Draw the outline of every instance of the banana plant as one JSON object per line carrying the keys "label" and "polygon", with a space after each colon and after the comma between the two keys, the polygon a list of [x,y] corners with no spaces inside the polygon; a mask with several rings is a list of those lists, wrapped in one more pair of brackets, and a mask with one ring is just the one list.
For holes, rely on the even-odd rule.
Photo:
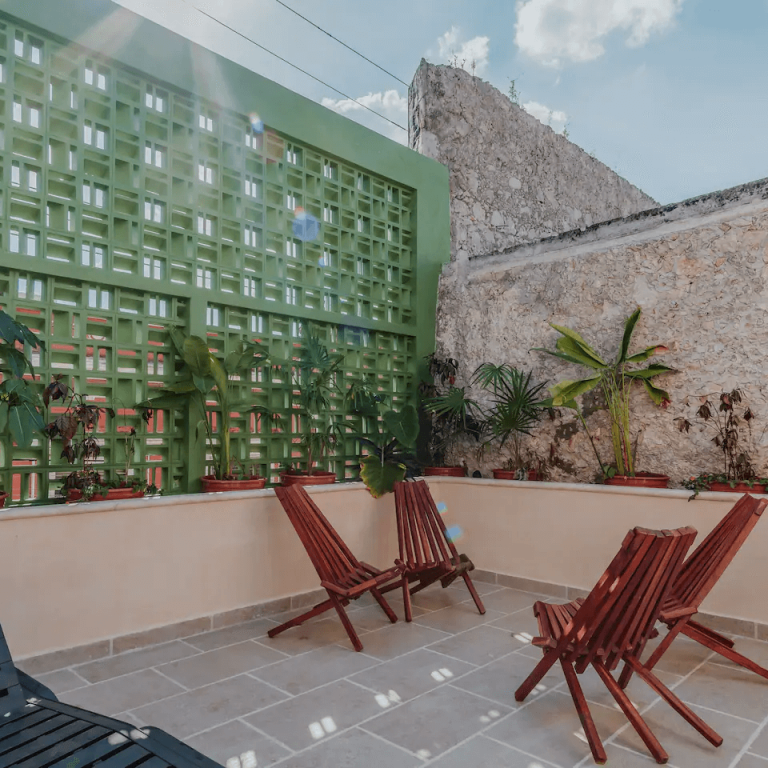
{"label": "banana plant", "polygon": [[630,428],[630,391],[635,382],[641,382],[654,405],[666,408],[670,401],[669,394],[655,385],[653,379],[674,370],[666,365],[654,363],[642,368],[632,368],[637,364],[644,363],[655,355],[669,350],[666,346],[657,344],[630,355],[629,350],[633,333],[642,311],[639,306],[626,320],[621,345],[614,361],[607,362],[576,332],[571,329],[551,323],[551,327],[561,334],[556,344],[556,349],[536,348],[534,349],[586,368],[591,372],[585,378],[561,381],[551,388],[552,397],[546,404],[555,407],[573,408],[586,430],[586,422],[575,399],[599,386],[602,390],[608,407],[615,466],[611,468],[602,462],[588,429],[587,433],[604,475],[608,478],[614,474],[634,476],[635,470]]}
{"label": "banana plant", "polygon": [[[235,479],[231,446],[232,413],[255,412],[267,418],[275,418],[268,409],[249,400],[241,400],[239,389],[252,370],[264,367],[270,364],[269,352],[262,344],[242,339],[235,348],[221,360],[209,350],[207,343],[198,336],[185,336],[179,328],[171,327],[168,332],[178,357],[183,363],[181,380],[159,390],[160,394],[136,405],[142,408],[169,408],[180,407],[191,401],[199,414],[198,428],[204,427],[207,442],[213,457],[215,479],[220,480]],[[207,415],[206,402],[212,395],[218,404],[218,431],[214,433]]]}
{"label": "banana plant", "polygon": [[29,371],[34,379],[35,373],[31,362],[17,345],[28,345],[33,349],[45,350],[45,342],[37,337],[27,326],[15,320],[4,311],[0,310],[0,356],[0,372],[3,380],[0,384],[0,433],[7,432],[18,448],[26,448],[31,444],[36,434],[41,432],[46,426],[39,409],[41,405],[39,394],[23,377]]}

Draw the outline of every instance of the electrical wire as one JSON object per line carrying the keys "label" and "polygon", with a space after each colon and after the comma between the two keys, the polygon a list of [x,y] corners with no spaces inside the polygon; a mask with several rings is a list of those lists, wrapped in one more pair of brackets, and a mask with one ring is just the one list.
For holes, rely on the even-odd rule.
{"label": "electrical wire", "polygon": [[393,78],[408,88],[409,84],[405,82],[395,75],[374,62],[370,59],[355,49],[345,43],[289,6],[281,0],[276,0],[276,2],[304,20],[346,48],[370,63],[386,74]]}
{"label": "electrical wire", "polygon": [[354,103],[402,130],[407,131],[407,128],[397,123],[359,101],[349,96],[333,86],[320,79],[272,51],[241,32],[193,4],[190,0],[181,0],[195,10],[261,49],[328,88]]}

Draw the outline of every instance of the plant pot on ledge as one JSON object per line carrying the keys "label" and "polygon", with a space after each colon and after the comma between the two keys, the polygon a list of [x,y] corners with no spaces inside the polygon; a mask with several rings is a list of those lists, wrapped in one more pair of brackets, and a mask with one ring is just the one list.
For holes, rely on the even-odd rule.
{"label": "plant pot on ledge", "polygon": [[424,467],[423,472],[424,476],[461,477],[466,477],[466,469],[461,466],[451,466],[449,467]]}
{"label": "plant pot on ledge", "polygon": [[[517,474],[517,470],[496,469],[492,469],[494,479],[505,480],[518,480]],[[541,479],[538,471],[534,469],[535,470],[526,470],[527,476],[527,481],[538,481]]]}
{"label": "plant pot on ledge", "polygon": [[299,485],[316,485],[335,484],[338,476],[334,473],[325,471],[316,471],[309,474],[304,474],[282,473],[280,476],[282,486]]}
{"label": "plant pot on ledge", "polygon": [[4,507],[6,499],[7,499],[9,494],[4,492],[0,491],[0,510]]}
{"label": "plant pot on ledge", "polygon": [[756,482],[751,486],[744,482],[737,482],[733,488],[728,482],[716,482],[714,481],[709,483],[709,490],[716,492],[730,492],[743,494],[745,493],[758,494],[762,494],[766,493],[766,485]]}
{"label": "plant pot on ledge", "polygon": [[617,475],[605,479],[603,484],[617,486],[623,486],[645,488],[668,488],[669,476],[659,474],[644,472],[638,472],[635,476]]}
{"label": "plant pot on ledge", "polygon": [[[116,488],[109,488],[105,495],[102,493],[95,493],[87,501],[121,500],[136,498],[141,498],[145,495],[143,490],[135,491],[132,486],[127,486]],[[71,488],[67,490],[67,502],[77,502],[83,500],[83,494],[81,490],[76,488]]]}
{"label": "plant pot on ledge", "polygon": [[201,478],[202,492],[206,493],[236,491],[263,489],[266,483],[266,478],[256,476],[252,476],[236,479],[225,479],[219,480],[213,475],[209,475]]}

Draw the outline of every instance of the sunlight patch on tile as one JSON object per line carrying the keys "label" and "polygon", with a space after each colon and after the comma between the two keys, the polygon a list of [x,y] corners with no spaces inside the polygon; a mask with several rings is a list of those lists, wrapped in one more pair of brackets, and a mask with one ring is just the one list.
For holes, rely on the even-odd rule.
{"label": "sunlight patch on tile", "polygon": [[249,750],[246,752],[242,753],[239,757],[235,756],[227,759],[225,766],[228,768],[257,768],[258,763],[254,750]]}
{"label": "sunlight patch on tile", "polygon": [[376,694],[375,699],[379,706],[383,708],[387,708],[390,706],[391,702],[388,696],[384,694]]}
{"label": "sunlight patch on tile", "polygon": [[425,749],[421,749],[416,752],[416,756],[426,760],[430,758],[431,754],[430,750]]}
{"label": "sunlight patch on tile", "polygon": [[517,633],[513,634],[513,637],[520,642],[529,644],[533,641],[533,636],[526,632]]}

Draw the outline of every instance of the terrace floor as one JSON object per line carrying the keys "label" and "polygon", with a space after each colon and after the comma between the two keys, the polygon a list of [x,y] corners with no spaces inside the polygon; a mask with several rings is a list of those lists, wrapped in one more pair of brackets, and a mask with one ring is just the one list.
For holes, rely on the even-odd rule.
{"label": "terrace floor", "polygon": [[[64,701],[137,724],[161,727],[229,768],[321,768],[407,768],[425,765],[443,768],[540,768],[594,764],[560,670],[557,666],[522,706],[514,701],[514,692],[541,654],[528,643],[536,628],[530,605],[542,596],[478,582],[488,613],[479,616],[462,581],[442,591],[438,584],[415,596],[414,622],[390,625],[377,605],[360,601],[349,611],[365,649],[355,654],[335,614],[320,617],[270,640],[265,633],[283,617],[264,618],[37,676]],[[679,638],[657,668],[660,678],[725,738],[719,750],[711,746],[636,678],[628,690],[670,756],[669,765],[681,768],[768,768],[768,681],[747,673],[685,638]],[[580,678],[612,765],[628,768],[656,765],[593,671]],[[740,638],[735,647],[761,664],[768,665],[768,644]],[[390,602],[402,618],[402,603],[392,593]]]}

